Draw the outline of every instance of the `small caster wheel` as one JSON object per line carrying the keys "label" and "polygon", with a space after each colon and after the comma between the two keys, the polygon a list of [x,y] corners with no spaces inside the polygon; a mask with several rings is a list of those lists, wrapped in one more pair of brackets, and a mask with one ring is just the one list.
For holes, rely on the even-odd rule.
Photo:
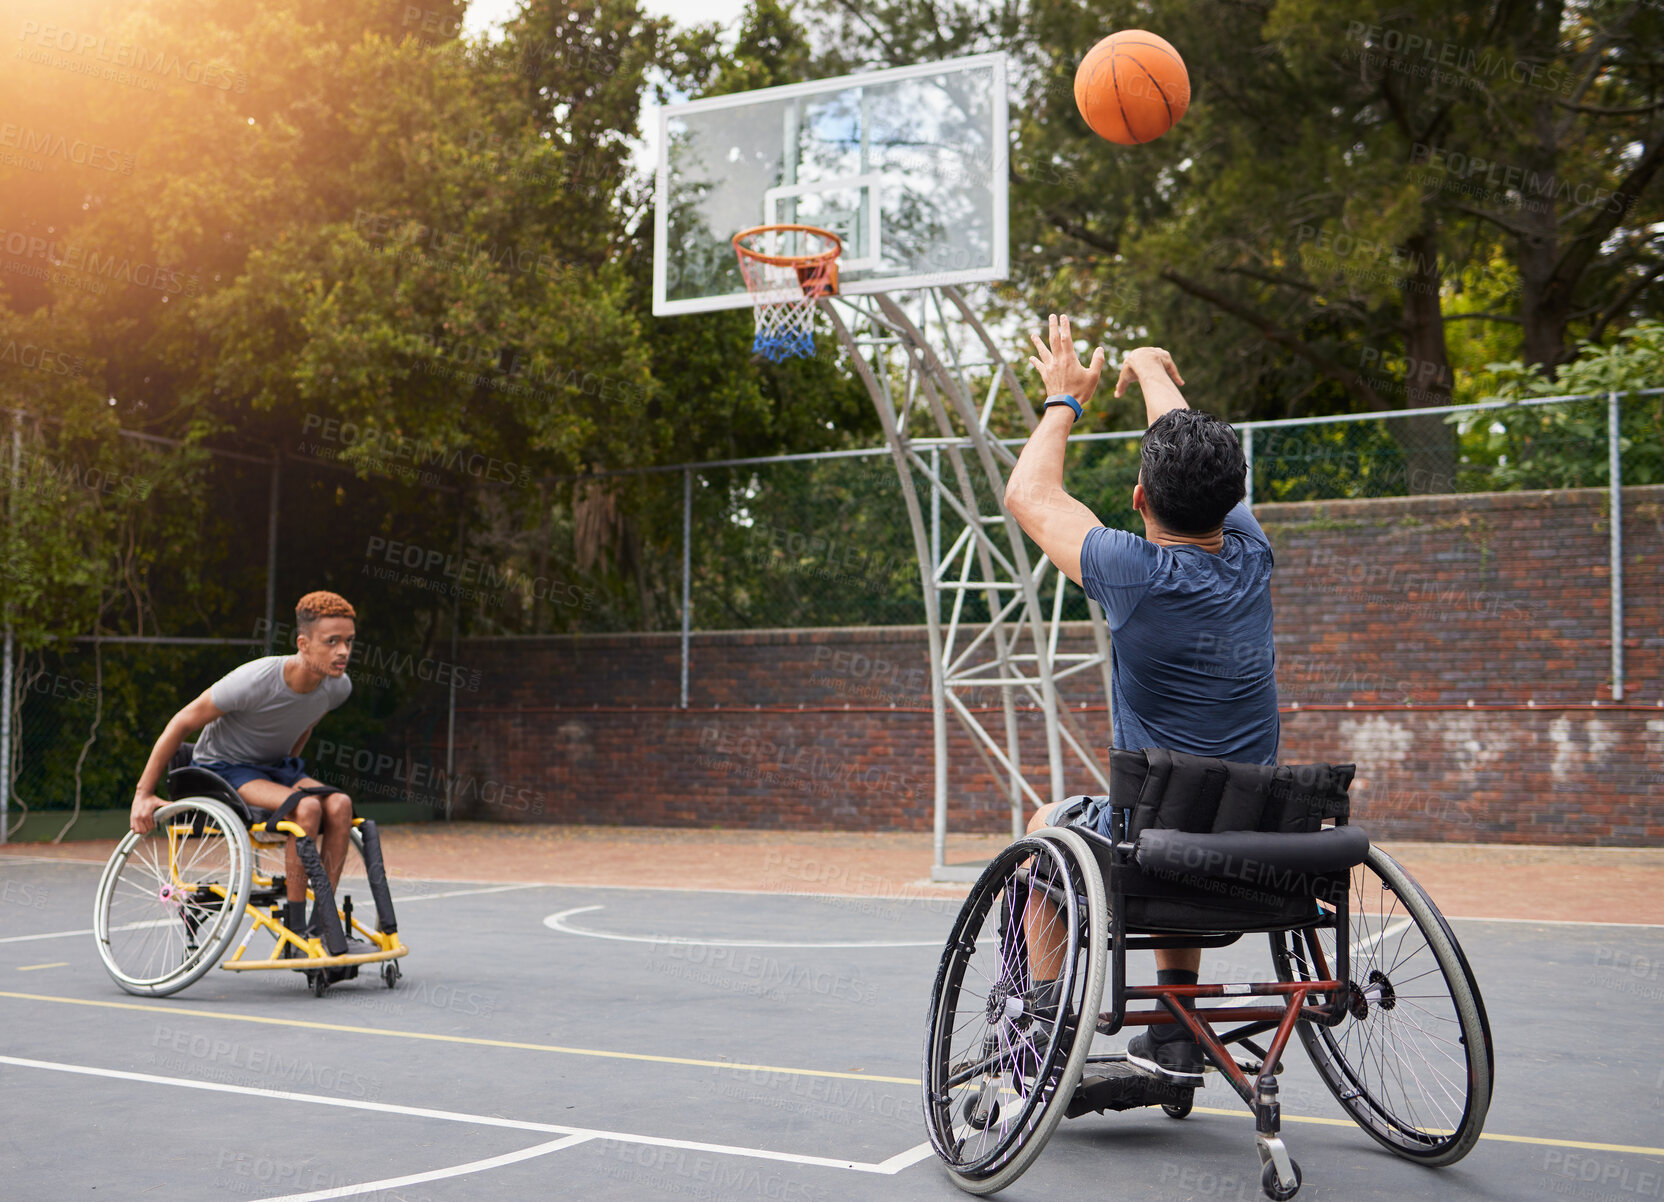
{"label": "small caster wheel", "polygon": [[389,989],[395,988],[402,974],[397,962],[390,960],[383,964],[381,970],[381,976],[385,986]]}
{"label": "small caster wheel", "polygon": [[1193,1094],[1187,1094],[1183,1101],[1178,1103],[1164,1103],[1161,1107],[1162,1111],[1169,1117],[1176,1120],[1184,1119],[1191,1113],[1193,1106]]}
{"label": "small caster wheel", "polygon": [[1285,1189],[1280,1185],[1274,1162],[1267,1160],[1262,1167],[1261,1179],[1262,1191],[1275,1202],[1283,1202],[1294,1197],[1299,1190],[1303,1180],[1299,1163],[1291,1158],[1290,1162],[1294,1177],[1294,1183]]}
{"label": "small caster wheel", "polygon": [[329,979],[326,970],[314,970],[307,973],[314,997],[321,998],[325,996],[329,986]]}
{"label": "small caster wheel", "polygon": [[1000,1114],[999,1102],[995,1100],[986,1114],[979,1110],[980,1092],[968,1097],[962,1109],[962,1116],[968,1125],[978,1131],[985,1130],[997,1122]]}

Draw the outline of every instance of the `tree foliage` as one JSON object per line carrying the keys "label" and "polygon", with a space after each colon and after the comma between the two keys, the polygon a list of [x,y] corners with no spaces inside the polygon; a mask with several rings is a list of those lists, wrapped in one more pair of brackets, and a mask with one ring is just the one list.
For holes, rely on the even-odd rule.
{"label": "tree foliage", "polygon": [[[825,469],[652,474],[665,464],[872,445],[878,428],[863,386],[834,355],[775,366],[750,359],[748,312],[660,320],[651,315],[652,181],[638,163],[641,105],[1001,48],[1012,57],[1012,277],[989,302],[1008,334],[1057,309],[1112,348],[1150,340],[1175,351],[1196,402],[1235,420],[1437,405],[1453,400],[1664,384],[1658,328],[1664,267],[1664,10],[1653,4],[1477,3],[1176,0],[1157,9],[1136,0],[752,0],[737,31],[673,25],[631,0],[530,0],[496,38],[464,36],[465,0],[56,0],[0,0],[0,25],[20,32],[0,84],[0,383],[19,418],[10,428],[0,607],[36,677],[76,639],[161,635],[261,639],[268,551],[273,551],[279,613],[311,587],[353,596],[386,655],[444,656],[458,634],[671,628],[679,618],[682,486],[722,561],[692,587],[702,624],[905,619],[917,596],[899,512],[876,479]],[[1459,427],[1421,417],[1262,445],[1266,496],[1403,489],[1473,471],[1493,483],[1592,482],[1604,466],[1598,415],[1527,408]],[[1154,144],[1116,148],[1090,135],[1073,107],[1074,64],[1106,32],[1152,26],[1185,53],[1195,94],[1184,121]],[[246,646],[157,662],[101,651],[101,687],[138,712],[104,717],[100,735],[131,752],[200,677],[236,663]],[[1107,518],[1124,508],[1128,462],[1119,445],[1083,459],[1084,487]],[[1656,418],[1636,405],[1623,428],[1638,479],[1658,479]],[[363,712],[363,738],[425,687],[392,671]],[[1103,393],[1090,420],[1107,428],[1138,425],[1137,401]],[[275,551],[266,545],[272,497],[280,515]],[[833,542],[854,558],[828,576]]]}

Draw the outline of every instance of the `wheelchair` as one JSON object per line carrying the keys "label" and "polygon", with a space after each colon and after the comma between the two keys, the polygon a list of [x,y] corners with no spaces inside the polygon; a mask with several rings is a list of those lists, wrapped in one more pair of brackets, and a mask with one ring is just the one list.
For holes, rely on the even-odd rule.
{"label": "wheelchair", "polygon": [[[287,814],[305,796],[339,791],[329,787],[296,789],[277,812],[250,806],[218,773],[190,763],[194,745],[186,742],[171,760],[166,784],[169,801],[157,809],[153,829],[144,836],[128,831],[104,868],[95,897],[94,934],[103,964],[121,989],[139,996],[163,996],[179,992],[202,978],[217,962],[225,971],[288,970],[303,972],[314,996],[323,997],[333,982],[357,977],[360,966],[379,963],[383,984],[394,989],[402,975],[398,960],[409,952],[399,936],[375,822],[355,816],[349,842],[365,875],[376,912],[374,931],[356,917],[349,894],[337,903],[317,845]],[[288,836],[294,836],[307,881],[316,936],[285,926],[285,853]],[[270,954],[262,957],[247,954],[258,930],[273,936]],[[236,939],[245,914],[252,921],[230,957],[221,961]]]}
{"label": "wheelchair", "polygon": [[[1004,848],[980,875],[953,925],[932,990],[924,1059],[924,1111],[931,1145],[957,1186],[973,1194],[997,1193],[1028,1170],[1063,1118],[1152,1106],[1179,1120],[1192,1111],[1195,1089],[1128,1063],[1125,1053],[1094,1054],[1094,1036],[1154,1024],[1183,1023],[1204,1052],[1206,1079],[1217,1073],[1254,1114],[1262,1191],[1278,1201],[1294,1197],[1303,1175],[1281,1140],[1277,1074],[1293,1034],[1343,1111],[1378,1143],[1407,1160],[1438,1167],[1459,1161],[1478,1141],[1493,1089],[1492,1035],[1478,986],[1450,926],[1411,876],[1347,820],[1354,765],[1248,765],[1151,749],[1112,752],[1109,798],[1073,798],[1091,819],[1107,811],[1108,838],[1092,825],[1042,828]],[[1249,933],[1268,936],[1275,980],[1186,985],[1128,985],[1128,950],[1228,946]],[[1037,987],[1030,966],[1035,944],[1044,944],[1058,975],[1050,987]]]}

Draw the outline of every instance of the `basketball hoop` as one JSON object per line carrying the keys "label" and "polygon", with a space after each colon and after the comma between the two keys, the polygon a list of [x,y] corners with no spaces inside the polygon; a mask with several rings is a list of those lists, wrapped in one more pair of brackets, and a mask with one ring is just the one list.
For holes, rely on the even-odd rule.
{"label": "basketball hoop", "polygon": [[[814,352],[812,333],[816,299],[837,293],[837,259],[843,249],[841,239],[831,231],[807,225],[779,224],[753,227],[735,234],[732,241],[744,280],[753,302],[756,328],[752,351],[776,363],[793,356],[810,357]],[[773,253],[783,246],[799,248],[797,253]],[[821,249],[806,250],[810,240],[819,240]]]}

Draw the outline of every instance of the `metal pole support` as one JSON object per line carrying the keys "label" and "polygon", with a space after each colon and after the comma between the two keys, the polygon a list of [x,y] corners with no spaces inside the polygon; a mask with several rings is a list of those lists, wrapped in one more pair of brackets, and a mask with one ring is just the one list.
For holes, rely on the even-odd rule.
{"label": "metal pole support", "polygon": [[1608,396],[1610,543],[1609,541],[1612,699],[1618,702],[1624,700],[1624,667],[1623,644],[1624,619],[1623,604],[1622,481],[1621,472],[1620,393],[1613,391]]}
{"label": "metal pole support", "polygon": [[691,616],[691,538],[692,470],[685,467],[683,474],[684,479],[683,514],[682,571],[680,707],[686,709],[689,703],[689,683]]}

